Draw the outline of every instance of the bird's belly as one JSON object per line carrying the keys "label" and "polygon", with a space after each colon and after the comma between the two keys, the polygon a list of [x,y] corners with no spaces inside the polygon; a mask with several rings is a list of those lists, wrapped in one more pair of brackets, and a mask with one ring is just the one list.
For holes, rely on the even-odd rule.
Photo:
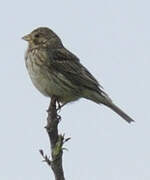
{"label": "bird's belly", "polygon": [[[79,97],[78,95],[74,93],[71,88],[66,86],[64,87],[63,88],[62,82],[51,76],[50,77],[50,73],[48,74],[46,73],[48,73],[44,67],[39,66],[33,63],[28,59],[27,58],[26,64],[29,75],[32,81],[32,82],[37,89],[44,95],[50,97],[54,95],[58,97],[61,102],[68,102],[77,100]],[[59,75],[59,77],[63,79],[64,78]],[[69,85],[69,82],[66,81],[66,85],[68,83]]]}
{"label": "bird's belly", "polygon": [[32,74],[33,75],[30,75],[32,81],[34,85],[42,94],[46,96],[50,96],[50,98],[53,94],[53,89],[52,82],[49,80],[48,80],[44,77],[40,75],[37,76],[36,74],[36,76]]}
{"label": "bird's belly", "polygon": [[28,71],[30,71],[29,74],[32,81],[34,85],[43,95],[51,97],[53,95],[59,96],[61,95],[61,91],[59,87],[56,86],[56,85],[50,77],[48,77],[39,71],[40,72],[33,72],[32,70],[32,73],[29,69]]}

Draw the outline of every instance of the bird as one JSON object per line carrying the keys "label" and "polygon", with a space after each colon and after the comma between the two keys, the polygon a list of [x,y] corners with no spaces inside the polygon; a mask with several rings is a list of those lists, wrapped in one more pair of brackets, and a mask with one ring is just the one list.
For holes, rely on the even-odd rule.
{"label": "bird", "polygon": [[74,54],[67,49],[63,44],[60,38],[54,31],[47,27],[38,27],[28,34],[22,37],[22,39],[28,42],[28,47],[25,53],[25,63],[27,70],[32,82],[37,89],[45,96],[52,98],[52,96],[57,97],[57,101],[63,106],[71,102],[78,101],[81,97],[92,101],[98,104],[102,104],[114,111],[129,123],[135,121],[116,105],[114,103],[104,90],[103,88],[96,79],[89,71],[87,68],[82,65],[79,58]]}

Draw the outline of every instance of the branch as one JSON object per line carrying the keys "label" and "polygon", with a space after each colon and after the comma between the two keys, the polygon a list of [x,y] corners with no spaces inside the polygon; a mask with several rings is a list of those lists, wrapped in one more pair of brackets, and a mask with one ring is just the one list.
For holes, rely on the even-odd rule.
{"label": "branch", "polygon": [[62,163],[63,149],[64,151],[63,145],[64,143],[70,139],[70,138],[65,139],[64,136],[65,135],[59,135],[58,132],[58,125],[60,121],[61,117],[57,114],[56,104],[57,100],[56,97],[52,97],[51,99],[51,103],[50,103],[48,111],[47,109],[48,114],[47,121],[47,126],[45,127],[47,131],[49,137],[51,149],[51,157],[52,159],[50,160],[47,155],[44,154],[43,150],[40,150],[40,154],[41,154],[44,160],[51,168],[55,176],[55,180],[65,180],[64,175],[64,173]]}

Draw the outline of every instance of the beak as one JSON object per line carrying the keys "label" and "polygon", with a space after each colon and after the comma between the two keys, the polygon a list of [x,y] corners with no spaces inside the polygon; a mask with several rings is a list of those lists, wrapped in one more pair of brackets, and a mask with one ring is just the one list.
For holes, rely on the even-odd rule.
{"label": "beak", "polygon": [[26,41],[31,41],[32,39],[31,40],[31,35],[29,34],[26,35],[21,38]]}

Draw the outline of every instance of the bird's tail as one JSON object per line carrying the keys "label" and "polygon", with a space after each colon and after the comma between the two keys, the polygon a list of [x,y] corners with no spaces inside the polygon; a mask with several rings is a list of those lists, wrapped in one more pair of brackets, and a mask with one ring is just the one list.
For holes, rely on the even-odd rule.
{"label": "bird's tail", "polygon": [[124,112],[117,106],[115,104],[111,103],[107,104],[105,104],[106,106],[110,108],[119,115],[125,120],[129,123],[134,122],[134,120]]}
{"label": "bird's tail", "polygon": [[124,112],[117,106],[114,104],[110,98],[105,92],[101,91],[101,93],[96,93],[98,92],[93,93],[92,91],[91,95],[89,90],[88,92],[88,96],[86,96],[86,98],[91,100],[99,104],[103,104],[110,108],[111,109],[119,115],[125,120],[129,123],[134,122],[134,120]]}

